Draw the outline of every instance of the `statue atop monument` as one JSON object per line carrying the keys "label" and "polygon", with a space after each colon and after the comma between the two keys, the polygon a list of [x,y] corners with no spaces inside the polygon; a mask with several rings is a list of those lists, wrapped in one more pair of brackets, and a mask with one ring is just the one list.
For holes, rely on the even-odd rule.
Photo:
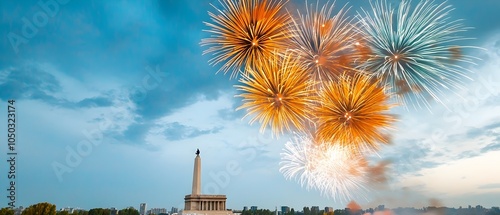
{"label": "statue atop monument", "polygon": [[196,155],[199,155],[200,154],[200,150],[198,149],[197,148]]}

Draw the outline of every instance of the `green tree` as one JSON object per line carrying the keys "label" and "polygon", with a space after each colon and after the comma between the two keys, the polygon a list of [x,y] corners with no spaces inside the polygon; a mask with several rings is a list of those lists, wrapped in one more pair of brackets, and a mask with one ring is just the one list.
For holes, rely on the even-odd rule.
{"label": "green tree", "polygon": [[57,210],[56,215],[69,215],[69,212],[67,211],[58,211]]}
{"label": "green tree", "polygon": [[26,208],[22,213],[22,215],[56,215],[56,206],[52,204],[45,202],[41,203],[40,203],[32,205]]}
{"label": "green tree", "polygon": [[273,215],[275,214],[274,211],[272,211],[268,209],[259,209],[254,211],[250,210],[246,210],[242,211],[242,215]]}
{"label": "green tree", "polygon": [[493,207],[489,210],[488,211],[487,213],[486,211],[486,215],[500,215],[500,208],[498,207]]}
{"label": "green tree", "polygon": [[311,215],[311,212],[309,207],[304,207],[303,210],[304,215]]}
{"label": "green tree", "polygon": [[88,215],[88,211],[84,210],[74,210],[72,214],[70,215]]}
{"label": "green tree", "polygon": [[336,209],[338,210],[334,210],[334,214],[337,215],[347,215],[347,212],[345,210],[341,209]]}
{"label": "green tree", "polygon": [[127,208],[122,209],[117,213],[120,215],[139,215],[139,211],[133,207],[129,207]]}
{"label": "green tree", "polygon": [[110,213],[109,209],[99,208],[93,208],[88,211],[88,215],[109,215]]}
{"label": "green tree", "polygon": [[15,213],[13,209],[9,207],[5,207],[5,208],[0,209],[0,215],[14,215]]}

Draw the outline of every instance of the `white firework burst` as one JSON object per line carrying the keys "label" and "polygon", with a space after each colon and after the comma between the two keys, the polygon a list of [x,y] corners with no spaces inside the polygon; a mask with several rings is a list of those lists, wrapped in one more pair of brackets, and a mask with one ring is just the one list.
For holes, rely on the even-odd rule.
{"label": "white firework burst", "polygon": [[365,192],[368,191],[366,176],[368,168],[364,158],[360,154],[352,152],[349,148],[336,144],[315,144],[309,135],[296,136],[292,141],[287,142],[281,154],[280,171],[288,181],[294,179],[300,183],[303,188],[319,190],[322,195],[335,200],[348,201],[356,197],[361,197],[366,198]]}

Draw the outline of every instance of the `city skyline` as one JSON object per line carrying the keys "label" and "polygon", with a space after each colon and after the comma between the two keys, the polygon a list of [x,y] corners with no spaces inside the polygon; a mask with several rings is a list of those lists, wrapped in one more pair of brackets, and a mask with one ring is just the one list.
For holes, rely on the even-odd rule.
{"label": "city skyline", "polygon": [[[318,213],[322,211],[326,213],[336,210],[352,209],[359,210],[367,211],[371,210],[378,211],[390,210],[405,209],[412,209],[421,210],[431,208],[465,209],[498,209],[500,206],[485,207],[481,205],[470,205],[455,207],[449,207],[442,205],[438,202],[430,202],[430,205],[422,207],[398,207],[392,208],[386,207],[382,204],[374,207],[360,208],[356,204],[352,205],[349,204],[344,207],[338,208],[327,206],[308,205],[297,208],[290,207],[286,205],[276,206],[273,208],[261,208],[258,206],[245,206],[242,208],[234,208],[228,209],[234,212],[263,210],[276,211],[281,214],[291,212],[292,208],[296,212],[300,213],[304,213],[305,209],[312,213]],[[145,213],[146,215],[155,214],[159,214],[154,212],[166,213],[171,214],[178,213],[182,210],[174,207],[169,208],[161,207],[154,207],[152,208],[146,208]],[[82,210],[87,211],[91,209],[98,209],[96,208],[90,208],[68,207],[60,207],[55,209],[58,211],[67,211],[71,213],[76,210]],[[141,215],[141,206],[148,203],[140,203],[138,207],[130,206],[122,208],[110,207],[104,207],[103,209],[115,210],[119,210],[129,208],[133,208],[137,210]],[[27,207],[23,207],[24,210]]]}
{"label": "city skyline", "polygon": [[[322,197],[319,191],[303,189],[296,181],[286,180],[279,171],[280,153],[292,134],[273,139],[269,130],[260,134],[258,122],[250,126],[244,110],[234,110],[242,104],[233,87],[237,80],[229,80],[229,75],[215,74],[218,68],[207,64],[211,56],[202,55],[201,39],[209,36],[203,21],[210,21],[207,11],[215,11],[211,4],[218,5],[218,1],[152,1],[137,2],[58,0],[0,1],[0,49],[0,116],[6,117],[8,100],[15,99],[17,115],[16,206],[48,201],[60,207],[103,208],[113,207],[120,208],[147,202],[149,208],[183,208],[185,195],[191,191],[192,160],[195,150],[199,147],[203,161],[202,193],[211,194],[224,193],[227,197],[227,208],[241,208],[254,205],[271,209],[284,206],[297,209],[309,204],[343,209],[348,203]],[[431,199],[436,199],[446,206],[453,207],[482,205],[488,208],[500,205],[500,172],[494,170],[496,163],[500,163],[500,26],[500,1],[484,0],[480,4],[469,1],[447,1],[455,8],[450,15],[454,19],[463,19],[464,25],[474,27],[463,34],[474,39],[463,41],[464,45],[479,47],[463,50],[479,59],[474,66],[464,65],[474,72],[463,91],[450,94],[444,105],[431,102],[432,110],[407,110],[398,106],[390,112],[399,115],[392,143],[369,158],[371,162],[391,161],[386,171],[388,177],[387,184],[365,197],[353,199],[363,207],[374,207],[383,203],[387,207],[427,207]],[[348,13],[351,18],[362,8],[369,9],[369,2],[336,0],[335,12],[348,2],[351,7]],[[304,7],[304,1],[294,0],[286,5],[291,12]],[[0,166],[1,177],[7,177],[8,167],[4,160]],[[5,134],[8,123],[0,123],[0,136]],[[8,152],[4,137],[0,152],[3,156]],[[46,24],[34,19],[42,16],[48,17]],[[0,204],[7,206],[7,198],[2,197]],[[13,41],[14,34],[25,40]],[[2,181],[1,187],[7,188],[7,182]]]}

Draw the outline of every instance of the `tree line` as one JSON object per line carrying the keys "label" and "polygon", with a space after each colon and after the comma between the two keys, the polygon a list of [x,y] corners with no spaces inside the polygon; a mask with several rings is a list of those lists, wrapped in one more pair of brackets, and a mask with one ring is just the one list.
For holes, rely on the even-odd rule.
{"label": "tree line", "polygon": [[[110,209],[104,208],[94,208],[87,211],[85,210],[74,210],[71,214],[67,211],[57,211],[55,205],[47,202],[39,203],[30,206],[26,208],[22,211],[21,215],[110,215]],[[139,215],[139,211],[133,207],[128,207],[123,209],[119,210],[117,214],[122,215]],[[15,211],[10,207],[0,208],[0,215],[15,215]]]}

